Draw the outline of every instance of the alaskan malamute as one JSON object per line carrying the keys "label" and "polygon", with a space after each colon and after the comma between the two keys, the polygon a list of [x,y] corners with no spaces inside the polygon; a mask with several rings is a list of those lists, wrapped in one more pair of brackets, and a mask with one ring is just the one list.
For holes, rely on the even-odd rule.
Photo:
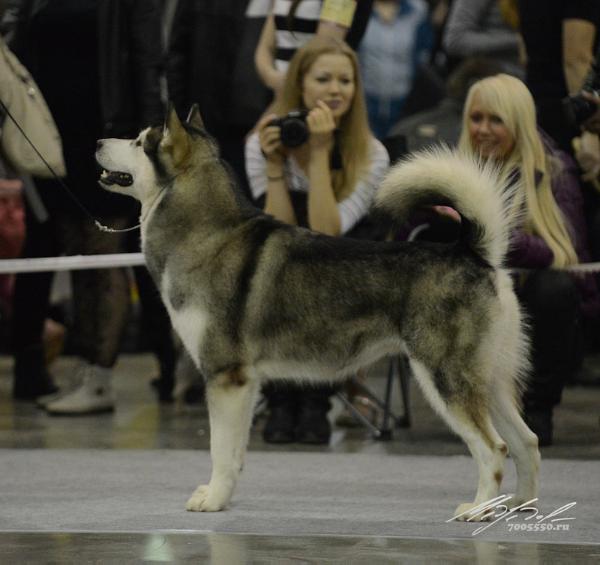
{"label": "alaskan malamute", "polygon": [[191,511],[219,511],[229,503],[242,467],[254,408],[261,384],[268,379],[295,379],[303,381],[340,381],[387,355],[407,355],[414,375],[431,403],[452,429],[464,439],[479,467],[479,480],[475,501],[459,505],[455,515],[477,520],[487,516],[472,509],[498,495],[506,455],[510,451],[517,467],[518,481],[513,505],[537,497],[539,455],[536,436],[524,425],[518,405],[519,385],[527,369],[527,345],[521,314],[508,272],[501,267],[508,245],[508,194],[491,170],[446,148],[422,153],[393,167],[378,193],[376,207],[401,222],[415,206],[440,203],[453,206],[463,216],[459,241],[445,244],[426,242],[371,242],[332,237],[284,224],[243,202],[195,108],[183,124],[171,108],[163,127],[147,128],[134,140],[100,139],[95,157],[104,171],[99,182],[109,190],[130,195],[141,201],[141,239],[147,264],[184,346],[207,379],[207,400],[210,417],[212,473],[209,483],[198,487],[186,504]]}

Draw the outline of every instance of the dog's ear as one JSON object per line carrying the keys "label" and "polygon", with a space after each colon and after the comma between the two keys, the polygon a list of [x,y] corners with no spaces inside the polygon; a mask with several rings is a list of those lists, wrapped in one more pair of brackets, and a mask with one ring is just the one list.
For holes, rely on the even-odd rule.
{"label": "dog's ear", "polygon": [[169,102],[166,113],[163,128],[163,137],[167,137],[176,134],[179,130],[183,130],[183,127],[172,102]]}
{"label": "dog's ear", "polygon": [[200,130],[204,130],[204,124],[200,112],[199,107],[197,103],[196,103],[191,106],[186,121],[188,124]]}
{"label": "dog's ear", "polygon": [[180,166],[190,153],[190,140],[184,128],[181,123],[173,105],[169,103],[169,107],[165,121],[163,131],[163,145],[166,150],[170,152],[175,166]]}

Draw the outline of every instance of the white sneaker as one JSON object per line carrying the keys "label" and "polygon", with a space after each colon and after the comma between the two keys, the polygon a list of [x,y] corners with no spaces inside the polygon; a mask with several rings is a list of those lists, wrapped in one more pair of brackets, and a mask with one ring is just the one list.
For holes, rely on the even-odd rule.
{"label": "white sneaker", "polygon": [[114,400],[111,387],[112,373],[111,369],[103,368],[96,365],[86,365],[82,370],[83,378],[79,386],[72,391],[54,400],[50,400],[44,407],[49,414],[56,415],[80,415],[110,412],[114,411]]}
{"label": "white sneaker", "polygon": [[81,384],[91,365],[85,361],[80,360],[75,367],[72,373],[69,377],[67,383],[61,384],[60,388],[57,392],[37,397],[35,400],[36,405],[41,408],[46,408],[47,405],[75,391]]}
{"label": "white sneaker", "polygon": [[70,393],[62,390],[60,390],[57,392],[37,397],[35,400],[36,405],[41,408],[45,408],[51,403]]}

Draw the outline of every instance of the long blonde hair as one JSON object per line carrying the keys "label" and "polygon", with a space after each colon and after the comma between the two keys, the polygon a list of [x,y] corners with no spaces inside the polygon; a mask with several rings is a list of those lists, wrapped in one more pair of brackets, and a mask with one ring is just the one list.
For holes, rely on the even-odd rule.
{"label": "long blonde hair", "polygon": [[473,153],[477,151],[472,142],[469,133],[469,116],[474,97],[478,96],[481,106],[500,117],[513,137],[515,144],[511,153],[501,165],[501,171],[507,177],[518,170],[520,176],[519,191],[515,198],[515,206],[522,208],[524,215],[524,230],[539,236],[547,243],[554,255],[553,266],[559,268],[578,262],[569,228],[552,192],[552,177],[563,173],[561,162],[546,152],[537,127],[534,101],[529,91],[522,81],[510,75],[500,74],[477,81],[470,89],[463,110],[462,130],[458,145],[462,150]]}
{"label": "long blonde hair", "polygon": [[369,126],[358,62],[355,52],[344,41],[331,37],[322,37],[316,36],[300,48],[291,59],[282,91],[273,104],[273,111],[279,115],[283,115],[292,110],[303,109],[303,81],[306,74],[319,57],[326,54],[339,54],[347,56],[351,62],[354,74],[355,92],[349,110],[340,120],[338,135],[339,149],[341,157],[341,169],[332,171],[331,175],[334,194],[337,201],[341,201],[353,191],[357,181],[366,170],[369,162],[369,149],[372,136]]}

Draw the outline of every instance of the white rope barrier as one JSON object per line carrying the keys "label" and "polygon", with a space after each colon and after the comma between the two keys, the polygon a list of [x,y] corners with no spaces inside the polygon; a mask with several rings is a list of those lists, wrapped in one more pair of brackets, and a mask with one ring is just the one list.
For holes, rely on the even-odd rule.
{"label": "white rope barrier", "polygon": [[[112,268],[117,267],[140,266],[145,264],[143,253],[118,253],[116,254],[92,255],[84,255],[38,258],[0,260],[0,274],[31,272],[60,271]],[[600,273],[600,262],[594,262],[575,265],[562,270],[569,272],[582,274],[591,273]],[[525,272],[529,269],[514,269],[518,272]]]}
{"label": "white rope barrier", "polygon": [[80,270],[89,269],[100,269],[117,267],[138,266],[146,264],[142,253],[118,253],[116,254],[92,255],[81,255],[71,256],[0,260],[0,274],[13,273]]}
{"label": "white rope barrier", "polygon": [[596,273],[600,272],[600,262],[594,262],[592,263],[586,263],[580,264],[565,268],[564,270],[568,272],[584,274],[587,273]]}

